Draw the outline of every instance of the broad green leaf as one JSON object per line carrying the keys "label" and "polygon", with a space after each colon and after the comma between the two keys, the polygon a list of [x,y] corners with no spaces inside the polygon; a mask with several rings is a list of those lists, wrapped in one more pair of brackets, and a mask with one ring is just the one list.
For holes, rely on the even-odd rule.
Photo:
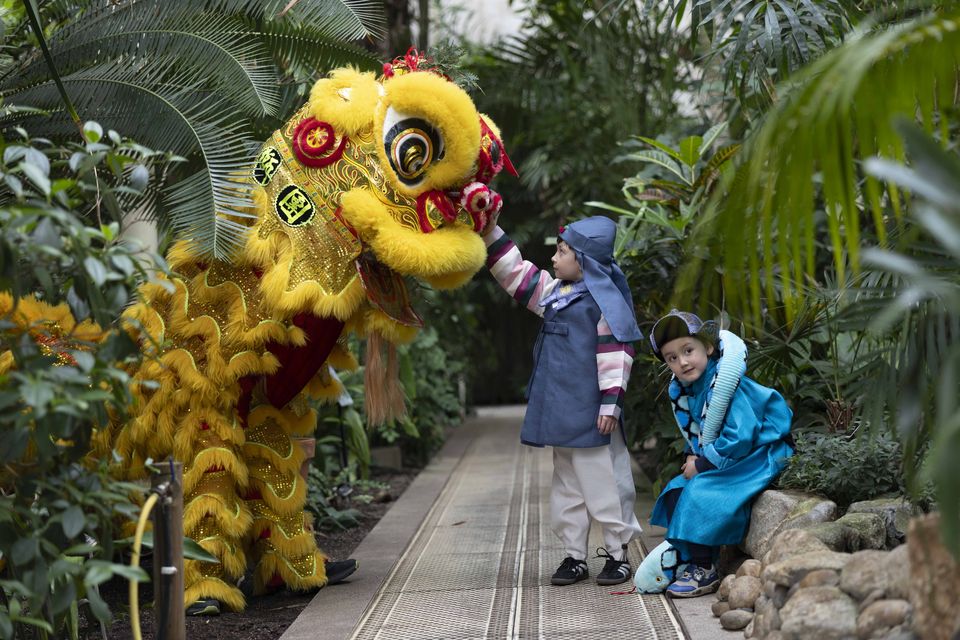
{"label": "broad green leaf", "polygon": [[671,157],[682,162],[683,160],[681,153],[662,142],[652,138],[641,136],[637,136],[638,139],[662,151]]}
{"label": "broad green leaf", "polygon": [[64,533],[68,539],[72,539],[78,535],[84,530],[86,523],[85,515],[82,509],[78,506],[74,505],[62,513],[62,526]]}
{"label": "broad green leaf", "polygon": [[48,175],[44,173],[41,167],[27,162],[23,162],[18,166],[24,174],[41,192],[44,196],[49,196],[51,189],[51,183]]}
{"label": "broad green leaf", "polygon": [[700,136],[692,136],[684,139],[680,142],[680,151],[681,161],[692,170],[699,159],[703,140]]}
{"label": "broad green leaf", "polygon": [[97,143],[103,138],[103,131],[102,127],[99,123],[92,121],[88,121],[83,126],[83,134],[88,143]]}
{"label": "broad green leaf", "polygon": [[106,280],[108,275],[107,269],[100,260],[92,256],[88,256],[84,261],[85,269],[97,287],[102,286]]}
{"label": "broad green leaf", "polygon": [[197,542],[191,538],[185,536],[183,540],[183,554],[186,559],[196,560],[211,563],[220,563],[219,559],[207,551]]}

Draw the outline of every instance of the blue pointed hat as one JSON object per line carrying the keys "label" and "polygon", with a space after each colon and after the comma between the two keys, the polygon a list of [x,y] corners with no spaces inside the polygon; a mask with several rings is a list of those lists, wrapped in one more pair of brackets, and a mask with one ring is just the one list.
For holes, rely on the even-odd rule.
{"label": "blue pointed hat", "polygon": [[600,308],[616,339],[620,342],[632,342],[642,338],[635,316],[632,298],[625,276],[612,256],[617,228],[616,223],[609,218],[598,216],[577,221],[562,228],[559,237],[575,251],[583,271],[584,280],[590,293]]}

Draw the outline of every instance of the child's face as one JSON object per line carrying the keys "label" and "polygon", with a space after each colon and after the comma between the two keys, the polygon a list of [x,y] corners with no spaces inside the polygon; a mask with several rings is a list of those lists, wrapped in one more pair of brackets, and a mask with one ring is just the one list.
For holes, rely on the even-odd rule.
{"label": "child's face", "polygon": [[661,349],[661,353],[666,363],[680,382],[688,384],[698,380],[703,374],[707,366],[708,358],[713,352],[713,347],[704,345],[700,340],[689,336],[674,339],[666,343]]}
{"label": "child's face", "polygon": [[561,280],[574,281],[578,281],[582,279],[582,271],[574,252],[566,242],[559,240],[557,244],[557,250],[552,259],[553,266],[555,277]]}

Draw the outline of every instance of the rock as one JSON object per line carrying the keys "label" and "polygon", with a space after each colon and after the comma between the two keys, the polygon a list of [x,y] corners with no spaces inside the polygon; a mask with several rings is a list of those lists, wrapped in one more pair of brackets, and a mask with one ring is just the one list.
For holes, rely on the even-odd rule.
{"label": "rock", "polygon": [[744,630],[744,638],[753,638],[755,634],[755,627],[756,617],[753,618]]}
{"label": "rock", "polygon": [[824,543],[803,529],[791,529],[776,535],[770,546],[770,551],[763,557],[763,565],[767,565],[782,561],[790,557],[814,551],[826,551],[830,550]]}
{"label": "rock", "polygon": [[837,571],[825,569],[812,571],[802,578],[799,583],[799,587],[802,588],[817,586],[837,586],[840,582],[840,575]]}
{"label": "rock", "polygon": [[849,552],[851,547],[855,546],[854,541],[856,534],[852,529],[841,524],[836,521],[817,524],[804,530],[811,535],[822,542],[829,550],[840,552]]}
{"label": "rock", "polygon": [[771,631],[765,636],[764,640],[786,640],[785,636],[779,631]]}
{"label": "rock", "polygon": [[720,623],[723,628],[729,630],[739,630],[744,628],[753,620],[754,614],[753,612],[740,609],[732,609],[724,613],[720,618]]}
{"label": "rock", "polygon": [[761,596],[756,602],[754,607],[755,615],[755,635],[761,638],[765,637],[771,630],[779,630],[781,623],[778,609],[770,599],[765,596]]}
{"label": "rock", "polygon": [[751,576],[743,576],[735,579],[730,588],[728,599],[731,609],[748,608],[753,608],[755,602],[762,592],[762,583],[759,578]]}
{"label": "rock", "polygon": [[901,498],[887,498],[853,503],[846,513],[871,513],[879,515],[884,521],[885,529],[886,547],[891,549],[902,543],[905,538],[910,518],[920,514],[920,509]]}
{"label": "rock", "polygon": [[797,492],[769,490],[762,492],[753,505],[749,528],[741,548],[753,558],[763,558],[776,535],[786,530],[808,527],[812,525],[833,520],[836,516],[836,503],[817,496]]}
{"label": "rock", "polygon": [[857,617],[856,603],[846,594],[836,587],[826,586],[817,586],[798,590],[786,603],[780,611],[781,629],[784,637],[798,640],[812,638],[819,640],[836,640],[852,638],[856,635]]}
{"label": "rock", "polygon": [[898,627],[905,622],[912,611],[910,603],[905,600],[895,599],[897,600],[879,600],[866,607],[859,615],[857,619],[857,636],[862,639],[868,639],[879,631],[882,631],[885,637],[892,628]]}
{"label": "rock", "polygon": [[852,556],[848,554],[838,553],[830,551],[819,551],[796,556],[764,567],[762,576],[764,580],[770,580],[786,588],[798,582],[811,572],[824,569],[839,571],[845,566]]}
{"label": "rock", "polygon": [[911,585],[909,599],[913,607],[914,622],[913,629],[919,637],[925,640],[945,640],[960,632],[960,607],[955,606],[960,600],[960,566],[941,541],[939,526],[939,514],[932,514],[911,520],[908,530],[907,541]]}
{"label": "rock", "polygon": [[776,585],[773,595],[770,598],[775,607],[779,609],[785,604],[788,599],[789,589],[781,585]]}
{"label": "rock", "polygon": [[888,586],[886,593],[888,598],[910,600],[911,584],[910,551],[907,545],[901,545],[890,552],[888,556],[888,571],[892,581]]}
{"label": "rock", "polygon": [[718,600],[712,604],[711,607],[712,612],[715,617],[720,617],[725,613],[730,610],[729,602]]}
{"label": "rock", "polygon": [[759,560],[753,559],[748,559],[742,563],[736,573],[737,577],[751,576],[759,578],[762,568],[762,564]]}
{"label": "rock", "polygon": [[837,522],[855,531],[856,535],[852,538],[856,547],[851,547],[849,551],[857,551],[865,549],[884,549],[886,545],[886,527],[882,515],[870,513],[848,513],[840,518]]}
{"label": "rock", "polygon": [[725,577],[721,582],[720,586],[718,590],[718,598],[723,601],[727,600],[729,596],[730,589],[733,583],[736,579],[735,575],[732,574]]}
{"label": "rock", "polygon": [[842,552],[853,552],[865,549],[883,549],[886,545],[886,530],[883,518],[879,514],[865,513],[848,514],[833,522],[822,523],[806,529],[809,533],[820,540],[832,550]]}
{"label": "rock", "polygon": [[901,593],[898,586],[902,581],[901,573],[903,569],[902,564],[890,561],[891,552],[867,550],[852,554],[849,561],[841,572],[840,588],[858,600],[864,600],[872,591],[882,591],[887,597],[904,597],[908,594]]}
{"label": "rock", "polygon": [[860,601],[858,605],[858,612],[861,612],[875,602],[884,599],[885,595],[885,591],[881,589],[877,589],[868,594],[867,597]]}

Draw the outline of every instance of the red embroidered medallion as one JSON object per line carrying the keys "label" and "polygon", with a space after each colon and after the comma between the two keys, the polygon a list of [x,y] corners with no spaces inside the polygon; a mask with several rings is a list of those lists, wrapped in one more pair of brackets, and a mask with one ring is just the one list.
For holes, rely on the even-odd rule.
{"label": "red embroidered medallion", "polygon": [[311,117],[303,120],[297,125],[294,131],[292,143],[294,153],[299,161],[306,166],[317,168],[326,166],[336,161],[342,156],[348,136],[342,136],[338,145],[336,145],[336,136],[332,125]]}

